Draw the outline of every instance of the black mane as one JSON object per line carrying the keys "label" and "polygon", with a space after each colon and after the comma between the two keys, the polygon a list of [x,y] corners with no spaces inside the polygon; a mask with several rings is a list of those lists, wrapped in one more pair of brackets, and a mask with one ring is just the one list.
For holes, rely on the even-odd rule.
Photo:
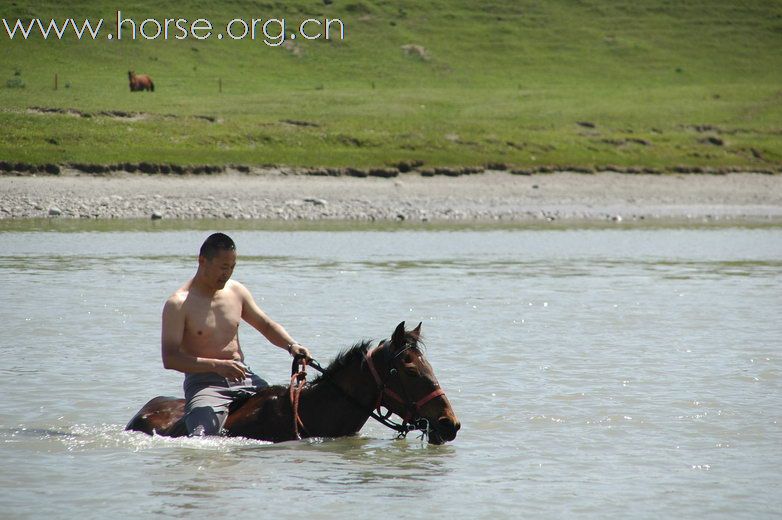
{"label": "black mane", "polygon": [[319,376],[313,380],[311,384],[317,384],[323,376],[332,376],[347,366],[355,362],[357,357],[363,364],[365,355],[372,345],[372,340],[364,340],[353,345],[341,351],[324,370],[324,374]]}
{"label": "black mane", "polygon": [[[323,376],[333,376],[345,367],[355,362],[357,357],[362,366],[365,362],[365,354],[369,351],[373,344],[373,340],[363,340],[341,351],[324,370],[324,374],[320,375],[312,380],[311,384],[317,384]],[[419,339],[418,341],[411,341],[408,335],[409,346],[423,351],[425,347],[424,343]],[[386,340],[378,342],[379,346]]]}

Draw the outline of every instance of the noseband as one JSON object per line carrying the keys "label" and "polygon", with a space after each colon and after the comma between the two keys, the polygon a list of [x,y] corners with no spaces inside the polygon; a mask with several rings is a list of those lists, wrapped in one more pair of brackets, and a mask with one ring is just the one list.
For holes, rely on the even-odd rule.
{"label": "noseband", "polygon": [[[419,399],[414,401],[409,398],[402,378],[399,370],[394,367],[394,362],[407,350],[412,347],[404,348],[390,359],[390,367],[385,379],[381,378],[377,370],[374,365],[372,358],[374,354],[382,349],[386,346],[387,342],[386,340],[370,351],[364,354],[366,363],[377,385],[379,393],[375,408],[378,415],[382,415],[380,410],[381,406],[385,406],[388,411],[384,418],[387,420],[391,413],[391,408],[383,403],[383,397],[387,396],[403,405],[405,409],[405,415],[402,417],[403,421],[403,425],[417,423],[420,418],[420,411],[423,406],[434,398],[445,395],[444,389],[438,388]],[[404,399],[397,393],[388,387],[388,381],[395,375],[399,375],[399,382],[401,390],[404,395]],[[386,356],[389,357],[389,351],[385,349]]]}

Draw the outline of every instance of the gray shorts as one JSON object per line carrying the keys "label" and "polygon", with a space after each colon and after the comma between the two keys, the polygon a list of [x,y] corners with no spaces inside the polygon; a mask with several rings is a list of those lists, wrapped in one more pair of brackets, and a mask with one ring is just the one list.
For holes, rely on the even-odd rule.
{"label": "gray shorts", "polygon": [[254,395],[257,391],[269,386],[267,382],[248,369],[246,378],[241,381],[230,381],[215,373],[194,373],[186,374],[183,385],[185,396],[185,422],[189,436],[212,435],[219,435],[227,417],[230,404],[235,400]]}

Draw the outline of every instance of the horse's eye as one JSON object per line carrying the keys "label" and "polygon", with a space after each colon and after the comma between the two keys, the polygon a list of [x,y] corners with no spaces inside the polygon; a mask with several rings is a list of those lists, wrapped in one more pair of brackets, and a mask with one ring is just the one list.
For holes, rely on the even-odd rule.
{"label": "horse's eye", "polygon": [[413,364],[406,364],[404,368],[404,372],[409,376],[414,377],[418,377],[421,375],[419,370],[418,367]]}

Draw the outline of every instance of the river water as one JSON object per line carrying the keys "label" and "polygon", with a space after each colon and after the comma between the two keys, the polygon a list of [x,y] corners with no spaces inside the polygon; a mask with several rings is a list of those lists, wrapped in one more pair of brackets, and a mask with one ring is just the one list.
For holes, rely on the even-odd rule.
{"label": "river water", "polygon": [[[381,426],[368,423],[358,437],[271,444],[239,439],[173,440],[122,431],[125,424],[143,403],[155,395],[181,395],[181,374],[162,369],[159,353],[159,319],[163,300],[194,272],[197,250],[207,233],[202,224],[172,228],[69,225],[65,227],[4,225],[0,230],[0,324],[0,502],[2,518],[212,517],[301,518],[539,518],[767,518],[780,516],[782,475],[782,229],[777,227],[484,229],[372,228],[258,229],[220,224],[238,243],[239,261],[234,277],[248,286],[263,309],[310,349],[322,364],[359,339],[388,337],[399,322],[422,323],[429,358],[463,425],[454,443],[430,447],[412,435],[400,441]],[[273,383],[286,381],[290,359],[244,324],[239,332],[249,365]]]}

